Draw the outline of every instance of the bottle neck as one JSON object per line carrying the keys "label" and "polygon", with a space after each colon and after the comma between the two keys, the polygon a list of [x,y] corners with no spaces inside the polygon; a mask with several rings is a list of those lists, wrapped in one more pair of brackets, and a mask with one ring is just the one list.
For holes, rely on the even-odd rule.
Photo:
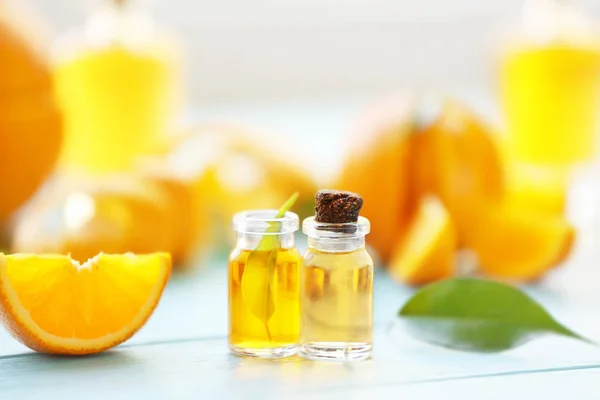
{"label": "bottle neck", "polygon": [[[236,247],[240,249],[249,250],[253,250],[257,247],[264,236],[264,234],[253,234],[249,233],[237,232],[236,241]],[[285,249],[289,249],[295,247],[295,242],[294,233],[285,233],[272,236],[276,236],[279,242],[279,247]]]}
{"label": "bottle neck", "polygon": [[309,249],[314,249],[323,252],[328,252],[332,253],[339,252],[349,252],[365,248],[365,236],[336,238],[326,237],[318,237],[308,236],[308,245]]}
{"label": "bottle neck", "polygon": [[122,45],[132,48],[143,48],[155,44],[157,37],[158,29],[154,21],[153,15],[149,11],[149,7],[145,6],[146,1],[134,0],[104,0],[101,5],[93,10],[85,24],[84,29],[84,33],[86,41],[89,45],[101,46],[114,45]]}

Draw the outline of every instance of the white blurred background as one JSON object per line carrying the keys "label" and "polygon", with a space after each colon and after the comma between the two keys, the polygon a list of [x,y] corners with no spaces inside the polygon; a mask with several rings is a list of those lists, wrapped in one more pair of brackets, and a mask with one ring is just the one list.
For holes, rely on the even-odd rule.
{"label": "white blurred background", "polygon": [[[316,148],[326,149],[327,157],[316,157],[311,166],[316,174],[323,175],[324,166],[340,160],[339,136],[350,129],[355,117],[369,101],[388,92],[407,89],[427,90],[465,99],[478,112],[497,124],[501,122],[496,97],[494,69],[495,43],[519,20],[524,0],[169,0],[128,0],[138,3],[152,11],[158,23],[166,27],[183,41],[186,59],[185,89],[192,121],[218,119],[233,120],[283,134],[293,134],[302,154],[313,154]],[[110,0],[13,0],[34,6],[49,25],[54,36],[82,24],[93,9]],[[596,0],[580,0],[594,18],[600,16],[600,2]]]}
{"label": "white blurred background", "polygon": [[[271,98],[357,93],[371,93],[404,86],[432,88],[439,90],[468,89],[490,92],[491,86],[491,60],[495,33],[503,24],[519,18],[523,0],[227,0],[137,0],[149,5],[160,22],[168,26],[186,41],[189,70],[188,88],[192,101],[232,99]],[[25,0],[38,8],[50,22],[56,33],[83,22],[87,13],[102,0]],[[600,6],[593,7],[594,1],[588,1],[590,10],[600,15]]]}

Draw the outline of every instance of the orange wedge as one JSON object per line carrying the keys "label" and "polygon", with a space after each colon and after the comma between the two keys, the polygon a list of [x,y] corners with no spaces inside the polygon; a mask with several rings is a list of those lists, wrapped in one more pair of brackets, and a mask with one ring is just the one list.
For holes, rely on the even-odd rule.
{"label": "orange wedge", "polygon": [[512,280],[529,281],[537,279],[550,269],[563,261],[571,252],[575,238],[575,230],[563,217],[557,217],[543,216],[525,211],[502,208],[489,210],[485,212],[474,212],[474,223],[470,232],[467,245],[477,253],[480,269],[490,275],[500,278],[507,278]]}
{"label": "orange wedge", "polygon": [[170,224],[172,224],[172,236],[170,246],[164,250],[168,250],[172,257],[175,269],[184,269],[193,267],[191,261],[197,251],[197,247],[201,244],[205,246],[209,238],[209,216],[206,205],[196,198],[196,194],[190,182],[179,177],[165,169],[147,167],[140,174],[149,186],[154,186],[166,199],[166,210]]}
{"label": "orange wedge", "polygon": [[418,208],[407,233],[397,247],[389,267],[389,271],[393,278],[399,281],[413,285],[418,285],[427,283],[453,276],[455,272],[454,254],[456,247],[456,235],[450,215],[439,199],[432,197],[425,197],[419,203]]}
{"label": "orange wedge", "polygon": [[[159,187],[140,177],[132,175],[119,175],[93,179],[83,182],[69,176],[62,177],[55,190],[34,200],[26,213],[22,213],[16,221],[11,249],[13,253],[59,254],[70,255],[76,259],[84,261],[93,257],[100,252],[119,254],[130,252],[137,254],[146,254],[156,252],[173,252],[179,234],[185,234],[176,230],[178,221],[183,217],[176,218],[177,213],[174,209],[180,210],[185,207],[180,200],[176,205],[172,197]],[[190,217],[186,216],[185,220],[190,221]]]}
{"label": "orange wedge", "polygon": [[0,254],[0,319],[10,333],[25,345],[38,352],[65,355],[78,355],[98,353],[113,347],[128,339],[143,326],[157,305],[171,271],[171,260],[168,253],[108,255],[102,253],[82,264],[67,256],[20,254],[8,255]]}

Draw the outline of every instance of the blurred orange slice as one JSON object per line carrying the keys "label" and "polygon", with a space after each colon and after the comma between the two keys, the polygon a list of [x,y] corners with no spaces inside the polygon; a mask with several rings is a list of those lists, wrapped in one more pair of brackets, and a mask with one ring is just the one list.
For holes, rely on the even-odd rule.
{"label": "blurred orange slice", "polygon": [[[84,261],[102,252],[110,254],[121,254],[129,252],[137,254],[147,254],[155,252],[173,252],[173,245],[178,241],[176,226],[181,218],[172,210],[184,208],[172,196],[150,181],[134,175],[125,174],[85,180],[79,177],[61,176],[55,187],[34,200],[27,211],[22,213],[16,221],[11,249],[15,253],[55,254],[70,255],[77,260]],[[186,216],[185,220],[190,221],[190,217]]]}
{"label": "blurred orange slice", "polygon": [[413,285],[418,285],[427,283],[453,276],[455,272],[454,254],[456,247],[456,235],[450,215],[439,199],[427,196],[419,202],[418,208],[407,233],[402,239],[396,249],[388,270],[393,278],[399,281]]}
{"label": "blurred orange slice", "polygon": [[563,217],[544,216],[526,211],[506,208],[492,209],[480,213],[473,209],[474,219],[467,245],[477,253],[480,269],[493,277],[524,281],[529,281],[537,279],[550,269],[565,260],[571,252],[575,239],[575,230]]}
{"label": "blurred orange slice", "polygon": [[8,255],[0,254],[0,319],[11,334],[28,347],[39,352],[66,355],[79,355],[97,353],[118,345],[128,339],[143,326],[157,305],[171,272],[171,259],[167,253],[140,255],[131,254],[111,255],[102,253],[82,264],[68,256],[21,254]]}

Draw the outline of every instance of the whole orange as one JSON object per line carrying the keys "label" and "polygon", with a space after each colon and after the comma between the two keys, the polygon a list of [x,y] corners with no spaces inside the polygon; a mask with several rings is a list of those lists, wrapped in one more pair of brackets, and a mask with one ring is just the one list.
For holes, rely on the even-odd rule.
{"label": "whole orange", "polygon": [[6,220],[13,212],[33,195],[51,172],[59,154],[62,141],[62,118],[54,102],[52,81],[47,61],[42,53],[35,48],[31,36],[10,18],[11,14],[2,9],[0,20],[0,180],[4,189],[0,201],[0,223]]}
{"label": "whole orange", "polygon": [[[433,111],[423,102],[400,96],[375,105],[368,113],[367,124],[348,140],[352,145],[338,187],[360,193],[365,200],[364,215],[371,220],[373,228],[367,240],[384,264],[390,262],[390,272],[402,281],[415,284],[453,275],[454,251],[461,247],[476,253],[480,270],[487,275],[518,280],[534,280],[561,262],[570,254],[577,233],[563,216],[531,212],[531,206],[523,207],[536,199],[528,195],[517,204],[507,200],[507,186],[505,182],[505,166],[492,131],[467,107],[457,101],[435,102]],[[439,200],[444,213],[424,213],[423,205],[430,196]],[[446,232],[456,229],[456,241]],[[422,215],[429,215],[430,221]]]}
{"label": "whole orange", "polygon": [[356,192],[364,198],[364,204],[361,213],[369,220],[374,228],[367,239],[368,244],[374,248],[381,259],[386,262],[391,258],[398,240],[406,231],[411,217],[410,184],[410,154],[411,136],[414,130],[415,116],[413,100],[407,97],[396,95],[375,103],[365,113],[347,139],[348,147],[347,156],[337,186],[340,189]]}

